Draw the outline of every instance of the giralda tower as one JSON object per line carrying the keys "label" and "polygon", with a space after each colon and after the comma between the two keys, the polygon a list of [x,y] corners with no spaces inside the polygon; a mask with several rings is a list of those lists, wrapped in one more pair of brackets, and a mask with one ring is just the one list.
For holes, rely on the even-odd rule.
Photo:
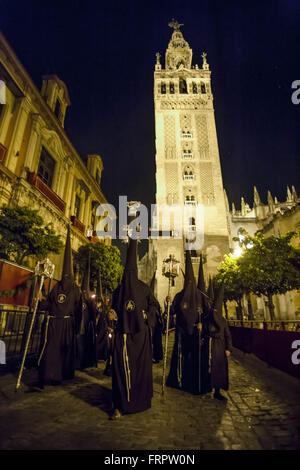
{"label": "giralda tower", "polygon": [[[207,276],[215,273],[224,253],[229,252],[229,245],[225,198],[224,194],[216,129],[211,84],[211,74],[205,53],[202,54],[202,67],[192,64],[192,50],[180,30],[181,25],[173,20],[169,25],[173,30],[172,36],[165,54],[165,69],[161,64],[159,52],[156,56],[156,62],[154,76],[154,90],[156,153],[156,201],[157,207],[178,205],[183,209],[187,206],[191,209],[197,205],[201,206],[203,221],[202,229],[204,234],[202,247],[192,252],[196,277],[200,252],[206,256],[205,272]],[[151,276],[150,270],[156,271],[156,285],[155,292],[160,302],[165,298],[168,290],[168,280],[162,276],[162,262],[169,254],[173,254],[180,262],[184,270],[184,254],[185,238],[171,238],[151,240],[149,246],[148,261],[144,258],[142,262],[145,280]],[[176,287],[174,293],[180,290],[183,284],[183,277],[181,274],[176,281]],[[188,220],[190,231],[194,231],[195,219],[192,215]],[[164,229],[164,217],[158,221],[160,231]],[[174,229],[174,218],[171,217],[171,230]]]}

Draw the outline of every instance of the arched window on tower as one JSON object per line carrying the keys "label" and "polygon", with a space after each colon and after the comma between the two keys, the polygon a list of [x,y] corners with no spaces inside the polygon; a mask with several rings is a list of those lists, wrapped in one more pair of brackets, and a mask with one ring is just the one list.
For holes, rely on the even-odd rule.
{"label": "arched window on tower", "polygon": [[170,84],[170,93],[173,94],[175,93],[174,84],[172,81]]}
{"label": "arched window on tower", "polygon": [[181,78],[179,80],[179,92],[181,93],[185,93],[186,95],[187,91],[187,84],[185,79]]}
{"label": "arched window on tower", "polygon": [[166,85],[167,84],[163,83],[161,85],[161,92],[162,94],[166,94]]}
{"label": "arched window on tower", "polygon": [[201,94],[206,94],[206,87],[204,83],[201,83]]}
{"label": "arched window on tower", "polygon": [[196,224],[195,219],[194,217],[190,217],[189,220],[189,230],[192,231],[196,231]]}
{"label": "arched window on tower", "polygon": [[193,94],[197,94],[198,92],[197,85],[194,81],[192,85]]}

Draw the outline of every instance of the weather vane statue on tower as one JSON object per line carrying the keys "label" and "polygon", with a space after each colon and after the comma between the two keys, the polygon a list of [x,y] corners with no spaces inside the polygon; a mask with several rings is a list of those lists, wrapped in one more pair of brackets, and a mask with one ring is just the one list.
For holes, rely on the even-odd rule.
{"label": "weather vane statue on tower", "polygon": [[181,26],[185,25],[183,24],[181,24],[174,20],[174,17],[170,23],[168,23],[168,26],[174,29],[175,30],[179,30]]}

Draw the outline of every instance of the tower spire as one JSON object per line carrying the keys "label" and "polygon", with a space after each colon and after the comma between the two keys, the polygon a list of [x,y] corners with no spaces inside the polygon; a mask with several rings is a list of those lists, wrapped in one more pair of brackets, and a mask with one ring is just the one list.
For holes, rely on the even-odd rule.
{"label": "tower spire", "polygon": [[292,193],[294,202],[297,202],[298,198],[298,196],[294,185],[292,185]]}
{"label": "tower spire", "polygon": [[169,70],[175,70],[180,68],[184,68],[191,69],[192,57],[192,50],[189,46],[188,42],[184,38],[179,28],[184,25],[179,23],[173,19],[168,25],[173,29],[172,36],[167,48],[165,58],[165,68]]}

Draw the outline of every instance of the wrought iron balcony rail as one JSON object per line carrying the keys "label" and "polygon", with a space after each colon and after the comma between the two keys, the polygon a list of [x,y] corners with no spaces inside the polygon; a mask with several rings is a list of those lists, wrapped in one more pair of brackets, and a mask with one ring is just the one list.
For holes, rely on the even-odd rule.
{"label": "wrought iron balcony rail", "polygon": [[78,229],[81,233],[85,235],[86,234],[85,229],[85,225],[74,215],[72,216],[71,217],[71,221],[73,226]]}
{"label": "wrought iron balcony rail", "polygon": [[30,184],[34,187],[59,209],[64,213],[65,209],[66,204],[47,184],[35,173],[30,171],[29,175],[28,180]]}

